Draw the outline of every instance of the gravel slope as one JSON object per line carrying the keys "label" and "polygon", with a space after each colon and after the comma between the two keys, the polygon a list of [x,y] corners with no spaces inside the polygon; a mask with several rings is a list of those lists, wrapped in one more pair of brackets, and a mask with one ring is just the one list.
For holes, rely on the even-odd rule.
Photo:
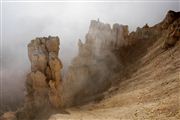
{"label": "gravel slope", "polygon": [[[160,47],[162,42],[161,40],[157,40],[152,46],[148,48],[147,54],[141,58],[138,62],[138,69],[127,79],[120,82],[117,86],[112,88],[105,93],[105,97],[102,101],[98,102],[92,102],[86,105],[78,107],[70,108],[66,110],[69,114],[55,114],[50,117],[49,120],[110,120],[117,120],[121,119],[128,120],[126,119],[135,120],[142,120],[146,119],[151,120],[176,120],[180,119],[180,53],[180,41],[178,41],[174,47],[167,49],[169,50],[164,50]],[[133,65],[129,66],[129,69],[134,69],[133,66],[137,66],[135,62]]]}

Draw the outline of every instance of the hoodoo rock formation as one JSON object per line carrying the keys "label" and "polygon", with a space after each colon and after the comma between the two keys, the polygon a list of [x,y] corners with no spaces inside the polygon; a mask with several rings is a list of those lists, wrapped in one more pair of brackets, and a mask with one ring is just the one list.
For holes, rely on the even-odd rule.
{"label": "hoodoo rock formation", "polygon": [[79,51],[78,55],[74,58],[71,65],[70,66],[63,84],[65,86],[63,90],[65,104],[71,105],[72,104],[82,104],[82,103],[90,101],[94,99],[101,99],[101,95],[98,94],[106,90],[111,86],[111,81],[117,72],[120,67],[121,69],[121,61],[119,61],[113,52],[113,50],[120,48],[119,47],[127,45],[128,30],[128,26],[124,25],[114,24],[112,28],[111,28],[109,24],[105,24],[99,21],[92,20],[90,24],[89,30],[87,34],[86,35],[85,43],[83,43],[80,39],[78,43]]}
{"label": "hoodoo rock formation", "polygon": [[61,107],[62,103],[61,94],[61,88],[62,84],[61,73],[62,65],[60,60],[58,57],[59,50],[59,46],[60,42],[58,37],[54,37],[48,36],[50,37],[37,38],[31,41],[28,45],[28,54],[31,64],[31,71],[27,76],[26,84],[27,92],[24,108],[18,112],[18,115],[19,119],[25,119],[23,118],[29,119],[27,118],[32,119],[35,115],[36,114],[37,115],[39,110],[42,110],[47,107],[52,107],[57,108]]}
{"label": "hoodoo rock formation", "polygon": [[56,107],[60,107],[61,103],[60,92],[61,77],[61,73],[62,65],[60,59],[58,58],[59,48],[59,38],[57,37],[47,37],[49,38],[43,37],[45,38],[36,38],[34,41],[33,39],[29,45],[28,43],[28,55],[31,62],[31,73],[28,74],[27,85],[27,90],[28,94],[27,95],[28,99],[33,99],[34,104],[37,106],[48,104],[48,102],[53,105],[52,106]]}

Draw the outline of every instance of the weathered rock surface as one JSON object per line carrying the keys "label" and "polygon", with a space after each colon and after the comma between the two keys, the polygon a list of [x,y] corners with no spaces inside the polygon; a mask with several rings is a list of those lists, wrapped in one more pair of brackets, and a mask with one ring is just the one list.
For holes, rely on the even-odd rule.
{"label": "weathered rock surface", "polygon": [[40,111],[47,107],[57,108],[61,107],[62,103],[61,94],[61,85],[62,87],[61,81],[62,81],[61,77],[61,73],[62,65],[60,59],[58,58],[59,46],[60,42],[58,37],[54,37],[48,36],[50,37],[37,38],[31,41],[28,45],[28,54],[31,64],[31,71],[27,76],[26,84],[27,92],[26,98],[24,106],[17,114],[18,119],[25,119],[23,118],[29,119],[33,119],[38,113]]}
{"label": "weathered rock surface", "polygon": [[128,26],[124,25],[114,24],[111,29],[111,27],[109,24],[105,24],[99,21],[92,20],[90,24],[89,30],[85,38],[85,43],[83,43],[80,39],[78,43],[79,51],[78,55],[74,58],[71,65],[70,66],[67,74],[63,84],[64,88],[63,89],[64,96],[63,98],[66,103],[64,103],[69,105],[76,104],[82,104],[91,100],[95,99],[98,95],[100,93],[108,88],[111,84],[111,80],[114,75],[121,66],[121,61],[118,61],[116,57],[113,52],[113,50],[117,49],[122,46],[126,46],[128,44],[126,41],[128,34]]}
{"label": "weathered rock surface", "polygon": [[174,46],[179,39],[180,35],[180,12],[176,12],[171,10],[169,10],[166,16],[163,21],[158,24],[157,24],[151,28],[154,28],[159,31],[162,31],[163,32],[163,36],[162,34],[161,39],[164,39],[164,44],[163,42],[162,48],[166,49],[170,47]]}
{"label": "weathered rock surface", "polygon": [[[99,46],[104,45],[107,47],[98,49],[98,54],[92,51],[96,48],[94,44],[95,38],[99,38],[103,39],[103,36],[109,36],[100,33],[95,34],[94,41],[90,39],[88,43],[79,41],[80,53],[75,59],[69,69],[69,73],[67,81],[69,80],[68,84],[79,87],[78,85],[81,79],[78,79],[78,75],[80,76],[84,73],[82,86],[87,82],[84,79],[89,81],[84,89],[77,91],[77,94],[88,94],[87,98],[91,98],[92,101],[86,105],[68,109],[69,115],[60,114],[52,115],[49,120],[58,120],[77,119],[90,120],[88,119],[109,120],[145,120],[179,120],[180,118],[180,80],[180,47],[179,20],[180,16],[178,12],[169,11],[163,22],[152,27],[146,25],[142,28],[137,28],[137,30],[128,34],[125,45],[116,47],[114,49],[114,44],[107,46],[102,42]],[[93,99],[88,93],[91,87],[91,90],[98,90],[102,88],[104,82],[97,78],[93,82],[94,75],[91,76],[91,69],[102,76],[98,71],[102,71],[98,68],[108,64],[108,66],[102,69],[108,68],[107,71],[103,71],[107,76],[105,74],[105,78],[109,78],[112,83],[112,87],[107,91],[104,92],[97,96],[93,94],[97,99]],[[122,66],[117,68],[118,76],[113,78],[113,76],[117,74],[109,74],[112,70],[115,73],[109,66],[118,65],[113,62],[106,62],[108,58],[112,61],[111,56],[107,57],[102,53],[107,53],[111,51],[111,55],[114,55],[116,59]],[[162,49],[163,44],[167,44],[167,49]],[[90,86],[92,81],[95,88]],[[101,27],[97,29],[104,28],[109,29],[109,27]],[[100,55],[102,59],[97,59]],[[75,95],[75,100],[79,100]],[[110,37],[107,41],[111,41]],[[98,86],[98,82],[102,84]],[[90,42],[93,45],[90,47]],[[86,98],[80,97],[84,100]],[[92,36],[87,38],[93,38]],[[98,60],[96,62],[90,62]]]}
{"label": "weathered rock surface", "polygon": [[29,82],[27,83],[33,83],[29,86],[32,86],[33,94],[34,102],[35,102],[37,106],[45,103],[42,101],[46,101],[49,102],[55,107],[59,107],[61,103],[60,92],[61,73],[62,65],[60,59],[58,58],[59,46],[59,38],[57,37],[51,37],[45,38],[36,38],[34,41],[33,39],[29,45],[28,43],[28,52],[29,58],[31,62],[31,68],[32,72],[31,72],[29,77],[27,81]]}
{"label": "weathered rock surface", "polygon": [[171,10],[169,10],[166,16],[162,22],[160,23],[161,25],[159,26],[163,29],[167,29],[170,25],[171,24],[177,19],[179,18],[180,14],[180,12],[176,12]]}
{"label": "weathered rock surface", "polygon": [[[179,20],[180,16],[179,12],[169,11],[164,19],[161,23],[154,26],[150,28],[147,24],[142,28],[138,27],[136,31],[129,33],[128,30],[128,26],[124,25],[115,24],[111,27],[109,24],[105,24],[99,21],[93,20],[91,21],[88,33],[86,35],[84,44],[80,39],[78,43],[79,49],[79,54],[74,58],[66,76],[65,84],[64,82],[62,86],[68,86],[63,89],[65,94],[64,98],[66,102],[67,101],[72,101],[69,103],[73,104],[84,103],[81,101],[86,101],[95,99],[98,94],[105,90],[111,85],[115,85],[121,79],[126,77],[123,77],[129,75],[134,72],[130,69],[129,73],[121,72],[128,68],[129,64],[133,64],[146,54],[147,54],[148,48],[153,45],[155,41],[159,39],[163,41],[161,46],[167,48],[174,45],[179,39]],[[119,75],[116,74],[117,70]],[[71,89],[73,91],[68,91]],[[116,79],[115,81],[112,79]],[[73,101],[74,103],[70,103]]]}
{"label": "weathered rock surface", "polygon": [[[174,46],[179,39],[180,41],[180,18],[179,16],[178,18],[174,20],[172,24],[170,24],[166,31],[165,35],[166,34],[165,36],[164,34],[164,38],[165,40],[164,41],[163,48],[168,48]],[[178,15],[180,16],[180,14]]]}

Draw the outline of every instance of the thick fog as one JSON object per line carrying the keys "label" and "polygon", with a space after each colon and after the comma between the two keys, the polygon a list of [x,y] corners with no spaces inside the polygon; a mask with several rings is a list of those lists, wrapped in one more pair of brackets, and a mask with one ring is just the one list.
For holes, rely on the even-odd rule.
{"label": "thick fog", "polygon": [[169,2],[129,2],[107,3],[103,2],[95,3],[92,2],[88,3],[87,2],[83,3],[68,2],[58,3],[28,3],[2,2],[2,16],[1,14],[2,21],[2,41],[1,50],[2,56],[0,60],[2,62],[1,71],[1,96],[1,104],[5,104],[5,102],[12,103],[12,104],[16,101],[22,100],[23,95],[24,97],[23,91],[25,91],[24,82],[26,78],[26,74],[30,71],[30,63],[28,59],[27,52],[27,44],[33,39],[37,37],[50,36],[59,36],[60,40],[60,58],[63,62],[64,68],[62,73],[64,74],[73,57],[76,55],[78,50],[77,45],[78,39],[84,40],[85,34],[87,33],[90,22],[90,20],[99,18],[102,22],[113,24],[113,23],[117,23],[129,25],[130,31],[135,30],[138,26],[142,27],[143,25],[147,23],[151,26],[161,21],[165,16],[168,10],[172,10],[179,11],[179,2]]}

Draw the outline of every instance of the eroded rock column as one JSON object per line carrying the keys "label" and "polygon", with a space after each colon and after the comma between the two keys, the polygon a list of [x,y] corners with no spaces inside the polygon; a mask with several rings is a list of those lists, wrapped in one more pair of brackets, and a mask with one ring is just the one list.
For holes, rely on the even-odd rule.
{"label": "eroded rock column", "polygon": [[60,43],[58,37],[54,37],[48,36],[50,37],[36,38],[37,39],[31,41],[28,45],[28,54],[31,64],[31,72],[28,74],[26,83],[27,87],[27,100],[34,104],[36,107],[40,107],[49,104],[56,108],[61,106],[61,95],[60,91],[61,87],[61,73],[62,65],[60,60],[58,57],[59,47]]}

